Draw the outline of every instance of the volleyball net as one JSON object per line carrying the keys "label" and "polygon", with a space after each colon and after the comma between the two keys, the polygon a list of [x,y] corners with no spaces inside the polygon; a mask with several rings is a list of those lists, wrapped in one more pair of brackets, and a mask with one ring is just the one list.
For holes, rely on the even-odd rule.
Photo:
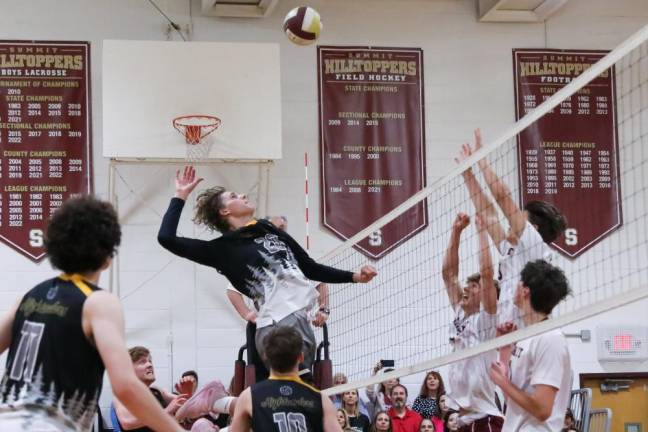
{"label": "volleyball net", "polygon": [[[536,91],[537,97],[521,98],[519,120],[495,139],[466,155],[448,175],[424,189],[324,257],[322,262],[338,268],[356,269],[366,263],[368,259],[354,248],[356,244],[421,202],[427,207],[429,223],[424,229],[376,263],[379,274],[369,285],[332,285],[330,289],[331,317],[329,321],[330,350],[334,372],[345,372],[350,383],[327,390],[329,394],[363,387],[394,377],[401,377],[444,366],[516,341],[573,323],[648,297],[648,78],[648,30],[646,26],[566,84],[549,80]],[[476,223],[476,194],[467,187],[465,172],[469,170],[490,204],[488,218],[481,213],[487,233],[495,222],[508,231],[509,222],[493,193],[493,184],[480,166],[485,162],[506,187],[519,207],[534,199],[553,203],[567,218],[566,230],[551,246],[552,264],[562,268],[573,292],[554,309],[550,319],[486,341],[465,350],[454,350],[450,342],[451,326],[455,315],[446,290],[448,271],[446,255],[457,215],[464,212],[471,220],[462,232],[458,248],[458,282],[463,288],[469,275],[483,271],[483,258],[490,255],[495,279],[506,263],[489,234],[487,250],[480,246],[479,228]],[[532,138],[542,129],[562,128],[560,135],[568,138],[582,124],[595,125],[595,140],[543,140],[534,143]],[[380,359],[395,359],[397,370],[378,376],[370,376],[371,367]],[[608,96],[601,96],[607,81]]]}

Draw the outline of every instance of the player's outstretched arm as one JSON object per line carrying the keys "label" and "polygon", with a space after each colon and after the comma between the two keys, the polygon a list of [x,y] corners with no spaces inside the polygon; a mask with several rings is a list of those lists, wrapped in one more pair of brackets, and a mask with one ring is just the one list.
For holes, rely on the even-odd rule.
{"label": "player's outstretched arm", "polygon": [[[478,164],[491,193],[510,224],[511,231],[515,238],[519,238],[524,230],[526,222],[526,217],[523,211],[519,208],[514,199],[508,186],[504,183],[490,166],[487,160],[484,157]],[[476,129],[474,134],[475,136],[475,150],[482,149],[482,144],[481,133],[479,129]],[[499,242],[493,239],[498,246]]]}
{"label": "player's outstretched arm", "polygon": [[182,171],[177,170],[175,180],[175,187],[176,191],[163,218],[158,234],[158,242],[166,249],[174,254],[198,263],[206,265],[213,265],[215,257],[212,250],[209,246],[210,241],[180,237],[177,236],[177,230],[182,210],[188,196],[203,179],[196,177],[195,168],[186,165]]}
{"label": "player's outstretched arm", "polygon": [[84,331],[94,342],[104,363],[115,396],[135,417],[154,430],[164,432],[168,431],[179,432],[183,430],[174,418],[164,412],[159,403],[142,382],[137,379],[130,357],[125,346],[123,316],[121,306],[117,297],[113,294],[103,291],[93,293],[87,300],[83,309],[83,323]]}
{"label": "player's outstretched arm", "polygon": [[494,273],[491,253],[490,252],[490,246],[485,223],[481,217],[477,214],[475,221],[478,230],[479,248],[480,277],[481,291],[481,303],[487,313],[492,315],[497,313],[497,291],[494,280]]}
{"label": "player's outstretched arm", "polygon": [[347,283],[351,282],[360,283],[366,283],[370,281],[377,275],[377,271],[372,266],[366,265],[362,267],[359,271],[354,273],[347,271],[341,270],[318,263],[310,257],[306,251],[288,234],[282,231],[277,230],[277,233],[281,238],[289,247],[296,259],[299,267],[307,278],[314,281],[329,283]]}
{"label": "player's outstretched arm", "polygon": [[343,432],[337,420],[337,415],[336,410],[328,396],[322,395],[323,423],[324,432]]}
{"label": "player's outstretched arm", "polygon": [[249,387],[242,392],[237,401],[231,425],[228,430],[231,432],[248,432],[251,430],[252,408],[251,391]]}
{"label": "player's outstretched arm", "polygon": [[[482,189],[471,168],[469,168],[462,173],[463,179],[477,213],[481,216],[484,222],[485,220],[489,235],[497,246],[505,239],[506,233],[499,221],[496,209],[493,203]],[[455,159],[455,163],[460,163],[469,158],[474,153],[469,144],[464,144],[459,154]],[[478,131],[475,131],[475,137],[476,143]],[[481,142],[481,137],[478,141]]]}
{"label": "player's outstretched arm", "polygon": [[459,247],[462,231],[469,225],[470,221],[469,217],[464,213],[458,213],[452,226],[450,238],[443,261],[442,276],[450,303],[453,309],[459,304],[461,297],[461,288],[459,280]]}

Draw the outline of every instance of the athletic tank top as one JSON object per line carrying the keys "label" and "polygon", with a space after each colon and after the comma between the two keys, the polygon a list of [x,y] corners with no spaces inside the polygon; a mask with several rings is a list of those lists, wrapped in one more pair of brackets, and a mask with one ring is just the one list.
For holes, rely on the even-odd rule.
{"label": "athletic tank top", "polygon": [[252,429],[256,432],[282,432],[293,430],[304,432],[323,432],[323,420],[322,397],[318,390],[304,383],[297,377],[284,377],[280,378],[271,376],[270,378],[251,387],[252,405]]}
{"label": "athletic tank top", "polygon": [[90,430],[102,385],[104,365],[95,346],[88,341],[82,329],[82,309],[87,298],[100,288],[84,280],[79,275],[63,275],[43,282],[32,289],[23,298],[16,312],[12,328],[12,338],[3,379],[0,383],[0,407],[11,410],[44,409],[50,414],[74,423],[81,431]]}

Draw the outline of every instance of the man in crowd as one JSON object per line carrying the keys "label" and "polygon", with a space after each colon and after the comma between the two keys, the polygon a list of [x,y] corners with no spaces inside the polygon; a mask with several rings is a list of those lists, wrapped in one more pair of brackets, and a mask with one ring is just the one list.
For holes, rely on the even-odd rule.
{"label": "man in crowd", "polygon": [[[209,407],[205,406],[205,397],[199,392],[190,399],[191,405],[187,400],[188,394],[174,394],[162,389],[152,386],[156,379],[155,372],[150,352],[146,347],[136,346],[128,349],[137,378],[148,387],[150,391],[166,412],[184,423],[188,420],[195,420],[211,412],[216,413],[229,413],[230,408],[235,402],[235,398],[228,397],[224,389],[217,393],[211,392],[212,400]],[[147,432],[151,430],[143,425],[141,421],[128,410],[117,398],[114,402],[116,416],[121,430],[125,432]],[[193,423],[192,430],[199,430],[205,421]],[[185,378],[181,378],[178,388],[182,388],[185,382],[191,382]],[[195,412],[199,401],[203,407],[198,408],[199,412]],[[221,388],[222,384],[215,382],[221,385],[216,388]]]}
{"label": "man in crowd", "polygon": [[390,394],[393,405],[388,411],[388,414],[392,421],[392,428],[393,432],[419,432],[419,428],[423,418],[416,412],[407,407],[408,392],[406,387],[400,384],[396,384],[391,390],[391,394]]}

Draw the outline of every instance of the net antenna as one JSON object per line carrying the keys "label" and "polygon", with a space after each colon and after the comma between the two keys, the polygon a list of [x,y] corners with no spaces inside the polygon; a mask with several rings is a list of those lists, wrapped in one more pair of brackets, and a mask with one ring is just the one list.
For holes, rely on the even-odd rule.
{"label": "net antenna", "polygon": [[174,128],[185,137],[186,147],[186,160],[190,162],[195,162],[204,160],[209,156],[213,140],[209,139],[209,135],[221,125],[221,120],[216,116],[198,114],[200,115],[185,115],[174,118],[172,123]]}

